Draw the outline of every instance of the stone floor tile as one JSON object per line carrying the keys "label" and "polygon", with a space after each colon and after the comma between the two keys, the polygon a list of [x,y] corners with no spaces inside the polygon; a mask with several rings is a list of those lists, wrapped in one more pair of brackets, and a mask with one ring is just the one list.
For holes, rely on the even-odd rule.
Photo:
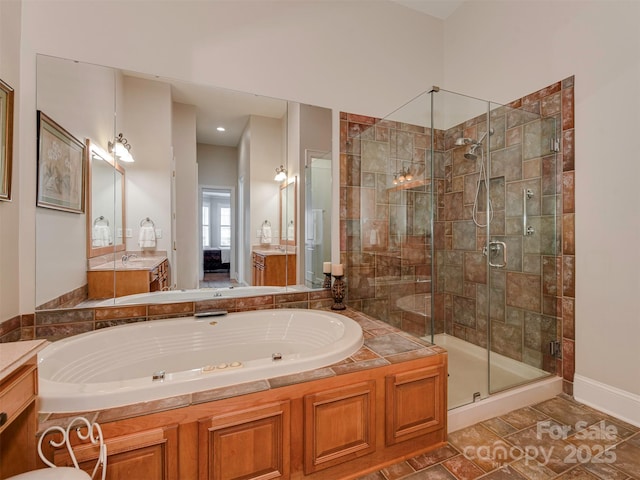
{"label": "stone floor tile", "polygon": [[480,468],[462,455],[458,455],[442,462],[443,466],[454,475],[457,480],[473,480],[485,474],[485,472]]}

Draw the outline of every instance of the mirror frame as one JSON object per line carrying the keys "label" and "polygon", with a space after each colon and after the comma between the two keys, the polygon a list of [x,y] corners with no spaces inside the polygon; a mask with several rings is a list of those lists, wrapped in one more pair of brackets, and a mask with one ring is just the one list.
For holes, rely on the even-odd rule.
{"label": "mirror frame", "polygon": [[117,236],[117,228],[121,228],[114,225],[114,240],[114,244],[106,247],[93,247],[93,232],[92,177],[92,155],[91,140],[86,138],[86,163],[87,167],[86,190],[86,250],[88,259],[99,256],[126,250],[126,230],[125,175],[125,170],[120,164],[107,157],[103,159],[113,167],[115,171],[119,172],[122,176],[121,190],[122,200],[121,209],[123,242],[120,245],[115,243]]}
{"label": "mirror frame", "polygon": [[[279,214],[280,240],[280,245],[288,245],[295,246],[297,242],[297,226],[295,222],[297,219],[297,174],[291,181],[285,180],[280,186],[280,210]],[[293,240],[289,240],[286,234],[288,226],[283,224],[283,215],[285,204],[288,209],[291,194],[293,194],[293,217],[292,221],[294,221],[294,235]],[[293,193],[288,189],[293,184]]]}

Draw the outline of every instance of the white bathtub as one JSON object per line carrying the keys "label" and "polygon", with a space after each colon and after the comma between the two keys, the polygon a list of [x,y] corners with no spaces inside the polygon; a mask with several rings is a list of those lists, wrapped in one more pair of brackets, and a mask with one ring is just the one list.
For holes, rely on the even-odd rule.
{"label": "white bathtub", "polygon": [[302,286],[302,290],[297,287],[261,286],[253,287],[240,287],[210,288],[181,290],[161,291],[137,294],[114,298],[102,301],[94,306],[102,306],[169,303],[196,301],[224,298],[233,298],[276,294],[289,292],[306,291]]}
{"label": "white bathtub", "polygon": [[[337,313],[302,309],[277,309],[237,313],[212,317],[190,317],[139,323],[108,328],[71,337],[52,343],[39,353],[39,378],[40,410],[44,412],[76,412],[109,408],[205,390],[245,382],[276,377],[326,366],[340,361],[356,352],[363,343],[362,329],[355,321]],[[153,375],[165,371],[163,380],[152,380]],[[272,359],[274,353],[282,359]]]}

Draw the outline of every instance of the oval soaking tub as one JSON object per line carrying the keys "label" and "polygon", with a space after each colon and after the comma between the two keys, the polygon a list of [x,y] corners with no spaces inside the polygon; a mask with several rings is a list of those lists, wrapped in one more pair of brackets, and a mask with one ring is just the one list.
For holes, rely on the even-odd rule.
{"label": "oval soaking tub", "polygon": [[276,309],[234,313],[222,316],[188,317],[118,326],[78,335],[54,342],[40,352],[38,365],[40,406],[41,412],[73,412],[103,409],[201,391],[262,379],[266,379],[313,369],[339,362],[356,352],[363,343],[362,328],[353,320],[337,313],[302,309]]}
{"label": "oval soaking tub", "polygon": [[249,287],[204,288],[200,289],[178,290],[160,291],[136,294],[104,300],[95,305],[99,307],[105,306],[168,303],[173,303],[216,299],[221,298],[232,298],[267,295],[304,291],[309,290],[303,286],[296,287],[270,286],[252,286]]}

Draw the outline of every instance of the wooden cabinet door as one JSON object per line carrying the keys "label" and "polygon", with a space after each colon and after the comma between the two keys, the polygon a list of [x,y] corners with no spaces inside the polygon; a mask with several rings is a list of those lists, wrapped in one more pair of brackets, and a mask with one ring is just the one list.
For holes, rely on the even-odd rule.
{"label": "wooden cabinet door", "polygon": [[290,406],[288,400],[203,419],[199,423],[199,475],[201,480],[248,480],[289,479],[290,471]]}
{"label": "wooden cabinet door", "polygon": [[445,365],[439,364],[434,366],[388,376],[386,378],[385,404],[386,408],[386,420],[385,436],[387,445],[391,445],[441,429],[446,433],[446,386],[447,377]]}
{"label": "wooden cabinet door", "polygon": [[[174,425],[111,438],[104,438],[107,446],[107,472],[106,479],[111,480],[134,479],[157,480],[178,480],[178,426]],[[83,444],[74,448],[79,465],[84,470],[91,474],[95,465],[98,452],[98,448],[88,444]],[[58,450],[54,456],[54,464],[62,466],[71,466],[71,461],[65,450]]]}
{"label": "wooden cabinet door", "polygon": [[372,380],[304,396],[304,472],[308,475],[315,472],[374,452],[376,448],[375,415],[375,381]]}

